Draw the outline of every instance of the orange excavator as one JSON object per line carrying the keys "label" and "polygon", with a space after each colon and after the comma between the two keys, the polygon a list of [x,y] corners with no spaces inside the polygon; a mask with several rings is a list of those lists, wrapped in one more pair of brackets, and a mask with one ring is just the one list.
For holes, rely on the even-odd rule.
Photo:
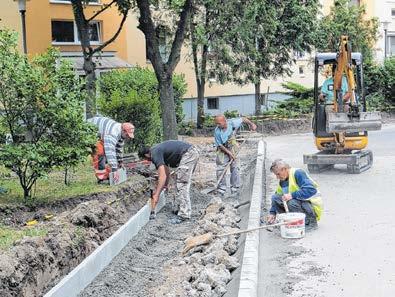
{"label": "orange excavator", "polygon": [[[363,59],[361,53],[352,53],[348,36],[342,36],[340,40],[339,51],[335,53],[317,53],[315,59],[315,74],[314,97],[315,103],[313,125],[316,146],[320,152],[304,155],[304,162],[311,173],[318,173],[332,168],[336,164],[346,164],[349,173],[360,173],[370,168],[373,162],[373,152],[365,149],[368,143],[368,131],[381,130],[381,116],[379,112],[367,112],[363,76]],[[334,101],[325,100],[319,90],[319,75],[325,67],[332,69],[332,76],[329,83],[331,95]]]}

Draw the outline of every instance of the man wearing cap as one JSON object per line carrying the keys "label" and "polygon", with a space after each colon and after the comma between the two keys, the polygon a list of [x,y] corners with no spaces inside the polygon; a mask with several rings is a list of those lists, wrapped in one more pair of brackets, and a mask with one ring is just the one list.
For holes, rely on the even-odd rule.
{"label": "man wearing cap", "polygon": [[95,168],[95,174],[99,183],[109,179],[110,172],[114,172],[114,181],[118,181],[119,177],[117,170],[122,167],[123,149],[125,139],[134,139],[134,126],[131,122],[119,123],[109,118],[97,116],[87,120],[89,122],[97,126],[98,129],[99,139],[96,145],[95,151],[92,155],[94,168]]}

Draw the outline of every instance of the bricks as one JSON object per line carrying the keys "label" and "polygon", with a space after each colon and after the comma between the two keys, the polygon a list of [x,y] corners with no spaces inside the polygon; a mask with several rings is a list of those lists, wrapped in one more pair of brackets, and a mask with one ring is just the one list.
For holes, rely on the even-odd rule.
{"label": "bricks", "polygon": [[[246,234],[244,252],[243,256],[238,297],[257,297],[258,295],[257,289],[258,283],[258,269],[259,247],[259,230],[257,230]],[[263,172],[265,157],[265,149],[263,141],[259,141],[254,181],[251,200],[248,224],[247,229],[259,227],[260,223],[261,207],[261,201],[263,190]]]}

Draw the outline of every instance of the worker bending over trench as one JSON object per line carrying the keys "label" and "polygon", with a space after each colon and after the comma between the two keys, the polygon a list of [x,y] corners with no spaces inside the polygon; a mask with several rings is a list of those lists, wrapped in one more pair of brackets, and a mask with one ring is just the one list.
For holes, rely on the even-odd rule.
{"label": "worker bending over trench", "polygon": [[173,212],[177,215],[169,221],[173,224],[178,224],[190,219],[191,217],[191,212],[190,191],[192,175],[196,167],[199,157],[199,152],[196,147],[186,142],[174,140],[169,140],[156,145],[151,148],[149,147],[144,147],[139,150],[139,157],[152,161],[156,168],[159,176],[157,186],[151,197],[156,205],[162,190],[166,188],[170,179],[170,171],[169,167],[176,168],[176,188],[177,192],[173,201]]}

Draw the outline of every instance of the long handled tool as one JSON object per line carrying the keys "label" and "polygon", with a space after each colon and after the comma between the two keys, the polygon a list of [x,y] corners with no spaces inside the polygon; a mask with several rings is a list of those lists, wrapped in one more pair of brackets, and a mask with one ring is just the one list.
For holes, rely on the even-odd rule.
{"label": "long handled tool", "polygon": [[184,249],[182,253],[184,255],[191,249],[198,246],[207,244],[209,243],[216,238],[226,237],[228,236],[246,233],[262,229],[279,226],[298,222],[300,220],[290,220],[279,223],[266,225],[263,225],[259,227],[243,230],[228,233],[220,234],[206,233],[198,236],[192,237],[189,238],[185,240],[185,245]]}
{"label": "long handled tool", "polygon": [[[203,194],[208,194],[218,189],[218,187],[221,182],[225,176],[227,172],[234,160],[230,160],[227,164],[224,170],[218,179],[215,186],[213,188],[209,188],[202,191],[200,192]],[[235,157],[237,157],[240,151],[246,140],[245,138],[240,146],[238,151],[236,152]]]}

